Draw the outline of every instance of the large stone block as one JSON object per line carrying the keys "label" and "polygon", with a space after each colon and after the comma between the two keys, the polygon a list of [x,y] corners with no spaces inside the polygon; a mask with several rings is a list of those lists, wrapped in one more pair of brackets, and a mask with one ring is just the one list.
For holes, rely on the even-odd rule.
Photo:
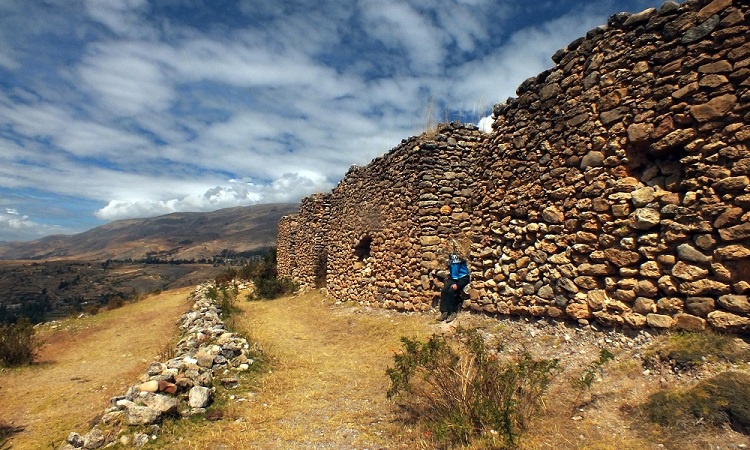
{"label": "large stone block", "polygon": [[704,331],[706,328],[707,321],[703,318],[683,313],[679,313],[674,316],[675,321],[674,326],[675,329],[688,331],[695,332]]}
{"label": "large stone block", "polygon": [[672,269],[672,275],[677,278],[687,281],[694,281],[706,277],[709,272],[708,270],[698,266],[685,263],[683,261],[679,261]]}
{"label": "large stone block", "polygon": [[161,419],[162,414],[159,410],[145,406],[134,405],[127,408],[125,415],[126,423],[131,426],[146,425],[150,425],[159,422]]}
{"label": "large stone block", "polygon": [[704,317],[715,310],[715,300],[710,297],[688,297],[686,301],[686,307],[689,312],[697,316]]}
{"label": "large stone block", "polygon": [[660,224],[661,219],[661,215],[659,211],[651,208],[641,208],[636,210],[633,214],[633,227],[638,230],[648,230]]}
{"label": "large stone block", "polygon": [[[694,106],[690,108],[690,114],[699,122],[708,122],[723,119],[729,111],[731,111],[737,102],[737,97],[732,94],[727,94],[712,99],[706,103]],[[717,73],[715,72],[706,72],[709,73]]]}
{"label": "large stone block", "polygon": [[742,295],[723,295],[718,298],[718,304],[725,309],[732,312],[741,314],[746,315],[750,313],[750,301],[748,301],[748,296]]}
{"label": "large stone block", "polygon": [[650,327],[660,329],[667,329],[671,328],[674,324],[674,319],[670,316],[666,315],[654,314],[647,314],[646,319],[647,323]]}
{"label": "large stone block", "polygon": [[736,241],[750,239],[750,222],[719,230],[719,233],[722,240],[731,242],[732,241]]}
{"label": "large stone block", "polygon": [[193,408],[205,408],[210,403],[211,399],[211,389],[207,387],[201,386],[194,386],[189,392],[189,406]]}
{"label": "large stone block", "polygon": [[622,249],[611,248],[604,251],[606,259],[613,264],[619,267],[623,267],[632,266],[640,262],[642,258],[640,254],[636,252]]}
{"label": "large stone block", "polygon": [[679,291],[683,294],[689,296],[703,296],[709,294],[726,294],[730,292],[730,286],[721,282],[709,279],[703,279],[695,281],[680,283],[679,286]]}
{"label": "large stone block", "polygon": [[572,303],[567,306],[565,310],[568,316],[574,319],[580,320],[581,319],[588,319],[592,317],[592,315],[588,304],[578,303]]}
{"label": "large stone block", "polygon": [[737,315],[732,313],[721,311],[715,311],[708,314],[708,323],[714,328],[721,331],[736,333],[740,332],[743,333],[750,331],[750,318]]}

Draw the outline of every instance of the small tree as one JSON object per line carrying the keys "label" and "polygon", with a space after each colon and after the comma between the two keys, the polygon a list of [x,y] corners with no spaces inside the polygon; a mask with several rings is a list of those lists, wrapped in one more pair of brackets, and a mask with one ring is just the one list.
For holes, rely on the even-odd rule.
{"label": "small tree", "polygon": [[277,258],[277,253],[276,248],[270,248],[263,256],[261,260],[251,261],[245,264],[239,269],[229,268],[222,272],[215,278],[215,282],[219,285],[230,282],[232,280],[237,279],[252,280],[255,286],[254,292],[248,296],[248,300],[271,299],[290,294],[296,291],[298,286],[287,278],[278,278],[278,273],[276,268]]}

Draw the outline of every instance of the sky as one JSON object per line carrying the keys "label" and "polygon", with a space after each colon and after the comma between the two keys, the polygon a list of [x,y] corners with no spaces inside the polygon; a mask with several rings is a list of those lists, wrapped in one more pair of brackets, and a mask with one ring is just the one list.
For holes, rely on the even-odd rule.
{"label": "sky", "polygon": [[0,241],[29,241],[53,234],[75,234],[118,219],[149,217],[184,211],[211,211],[223,208],[275,202],[295,202],[312,193],[331,191],[352,165],[364,165],[434,123],[452,121],[478,124],[497,103],[514,96],[519,83],[554,65],[551,55],[620,11],[635,13],[662,3],[643,0],[323,0],[0,0]]}

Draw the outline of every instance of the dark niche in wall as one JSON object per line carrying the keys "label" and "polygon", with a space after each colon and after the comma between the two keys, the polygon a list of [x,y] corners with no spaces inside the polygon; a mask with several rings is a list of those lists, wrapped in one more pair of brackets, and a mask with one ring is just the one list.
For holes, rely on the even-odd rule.
{"label": "dark niche in wall", "polygon": [[360,260],[358,261],[364,261],[364,259],[370,257],[371,251],[372,237],[368,235],[365,235],[354,248],[354,252],[355,256]]}

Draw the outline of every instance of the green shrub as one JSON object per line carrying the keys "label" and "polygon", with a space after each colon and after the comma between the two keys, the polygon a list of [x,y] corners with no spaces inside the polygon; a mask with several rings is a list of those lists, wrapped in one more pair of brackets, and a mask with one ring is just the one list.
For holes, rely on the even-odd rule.
{"label": "green shrub", "polygon": [[35,331],[30,320],[24,317],[14,324],[4,325],[0,325],[0,363],[6,366],[18,366],[32,363],[36,355],[39,345],[35,338]]}
{"label": "green shrub", "polygon": [[206,293],[206,297],[212,300],[217,300],[218,298],[219,291],[217,287],[215,286],[209,286]]}
{"label": "green shrub", "polygon": [[597,374],[601,374],[603,371],[603,366],[608,362],[614,359],[614,355],[608,349],[604,348],[600,350],[599,358],[584,368],[580,375],[572,380],[573,386],[579,390],[575,403],[579,401],[584,392],[590,392],[592,386]]}
{"label": "green shrub", "polygon": [[218,285],[225,284],[233,280],[252,280],[255,286],[255,291],[246,297],[249,300],[272,299],[293,293],[298,289],[297,285],[287,278],[278,278],[278,274],[276,269],[277,257],[276,249],[271,247],[263,256],[261,260],[248,262],[238,269],[230,267],[225,270],[216,277],[215,281]]}
{"label": "green shrub", "polygon": [[695,386],[689,389],[681,391],[675,390],[664,390],[653,394],[641,408],[649,420],[664,426],[680,428],[687,431],[692,430],[697,422],[702,422],[716,426],[729,425],[735,430],[750,435],[750,374],[736,371],[728,371],[717,375],[710,379],[701,381]]}
{"label": "green shrub", "polygon": [[452,338],[434,335],[425,342],[403,337],[404,349],[394,355],[395,367],[385,370],[392,383],[387,393],[388,398],[396,397],[400,402],[400,406],[416,420],[422,421],[438,440],[451,445],[467,444],[478,439],[492,440],[494,445],[513,447],[536,411],[558,365],[558,360],[534,360],[528,352],[504,362],[497,358],[501,348],[489,349],[478,331],[459,328]]}
{"label": "green shrub", "polygon": [[236,301],[238,293],[238,287],[233,284],[231,288],[226,285],[220,287],[219,291],[221,314],[224,321],[230,331],[235,330],[235,314],[241,310],[236,305]]}
{"label": "green shrub", "polygon": [[673,366],[680,369],[692,369],[700,366],[707,361],[722,361],[735,362],[747,360],[750,356],[750,352],[739,347],[736,343],[734,336],[707,331],[698,333],[682,332],[670,334],[665,341],[657,344],[645,354],[646,366],[654,366],[660,361],[667,361]]}
{"label": "green shrub", "polygon": [[259,278],[254,280],[255,288],[254,293],[247,297],[249,300],[268,299],[272,299],[291,294],[295,292],[298,288],[298,285],[293,282],[288,278]]}

